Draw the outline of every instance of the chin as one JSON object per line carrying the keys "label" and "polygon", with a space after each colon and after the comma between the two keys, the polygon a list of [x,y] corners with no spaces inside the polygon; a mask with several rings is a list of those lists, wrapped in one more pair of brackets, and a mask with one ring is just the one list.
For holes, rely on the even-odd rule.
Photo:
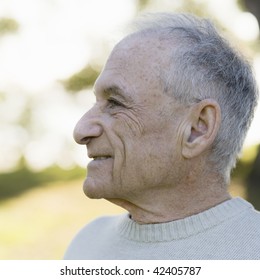
{"label": "chin", "polygon": [[88,198],[93,199],[100,199],[105,198],[104,189],[105,188],[100,186],[102,185],[96,183],[92,178],[86,178],[85,182],[84,180],[83,189],[84,193]]}

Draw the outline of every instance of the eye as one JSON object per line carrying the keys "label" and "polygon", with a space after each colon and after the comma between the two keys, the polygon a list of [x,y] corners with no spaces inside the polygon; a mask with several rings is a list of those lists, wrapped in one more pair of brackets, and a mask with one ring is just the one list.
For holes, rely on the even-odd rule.
{"label": "eye", "polygon": [[109,98],[108,101],[108,107],[111,108],[120,107],[124,106],[122,103],[113,98]]}

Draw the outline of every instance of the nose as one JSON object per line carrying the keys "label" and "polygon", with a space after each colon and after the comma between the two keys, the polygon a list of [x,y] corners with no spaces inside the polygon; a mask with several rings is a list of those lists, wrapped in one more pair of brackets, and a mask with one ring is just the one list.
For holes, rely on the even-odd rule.
{"label": "nose", "polygon": [[101,125],[98,122],[98,118],[93,115],[93,111],[91,110],[90,110],[79,120],[74,129],[73,134],[74,140],[79,144],[88,144],[92,138],[99,137],[102,133],[103,130]]}

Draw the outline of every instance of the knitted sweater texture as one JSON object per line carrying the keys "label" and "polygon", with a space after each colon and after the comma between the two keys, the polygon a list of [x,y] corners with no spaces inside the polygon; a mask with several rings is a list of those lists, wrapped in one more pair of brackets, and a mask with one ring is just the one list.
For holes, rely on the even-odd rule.
{"label": "knitted sweater texture", "polygon": [[104,217],[95,220],[83,228],[76,236],[70,245],[66,253],[64,258],[77,260],[82,259],[97,260],[122,259],[120,260],[133,259],[172,259],[179,260],[184,259],[188,260],[193,259],[203,260],[218,259],[260,259],[260,213],[255,210],[251,204],[241,198],[233,198],[201,213],[183,219],[165,223],[140,225],[129,218],[129,214],[123,214],[118,216]]}

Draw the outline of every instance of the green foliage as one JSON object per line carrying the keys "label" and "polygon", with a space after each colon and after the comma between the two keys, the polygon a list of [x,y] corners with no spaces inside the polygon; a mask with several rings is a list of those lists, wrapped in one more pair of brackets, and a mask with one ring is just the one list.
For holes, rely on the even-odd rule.
{"label": "green foliage", "polygon": [[138,0],[137,2],[138,10],[140,10],[144,9],[150,4],[150,0]]}
{"label": "green foliage", "polygon": [[0,201],[11,197],[19,195],[28,190],[32,188],[41,186],[47,183],[54,182],[62,181],[63,182],[67,182],[79,178],[83,178],[86,173],[85,169],[77,167],[73,169],[69,170],[64,170],[56,166],[50,167],[40,172],[34,172],[28,169],[28,168],[24,166],[11,173],[4,173],[0,174]]}
{"label": "green foliage", "polygon": [[245,149],[244,148],[242,156],[238,161],[236,167],[232,172],[232,178],[234,179],[238,179],[244,182],[248,177],[254,165],[254,162],[257,156],[257,153],[259,145],[254,145],[256,146],[252,146]]}
{"label": "green foliage", "polygon": [[13,33],[17,31],[19,27],[19,25],[14,19],[8,18],[0,18],[0,35],[3,35],[7,33]]}
{"label": "green foliage", "polygon": [[66,90],[73,93],[89,87],[92,87],[99,74],[99,72],[88,65],[80,71],[64,81],[62,81],[62,83]]}
{"label": "green foliage", "polygon": [[0,102],[3,101],[5,101],[6,97],[4,92],[0,91]]}
{"label": "green foliage", "polygon": [[239,179],[241,181],[245,181],[250,172],[252,168],[252,163],[241,161],[243,160],[239,160],[236,165],[235,169],[233,170],[231,175],[232,179]]}

